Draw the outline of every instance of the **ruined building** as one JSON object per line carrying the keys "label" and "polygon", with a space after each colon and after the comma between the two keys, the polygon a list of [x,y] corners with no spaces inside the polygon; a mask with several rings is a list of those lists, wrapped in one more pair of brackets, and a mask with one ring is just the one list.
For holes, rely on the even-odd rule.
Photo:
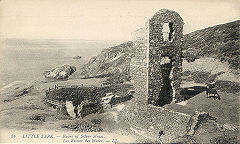
{"label": "ruined building", "polygon": [[131,74],[132,80],[134,84],[135,90],[139,100],[139,104],[151,104],[157,106],[162,106],[169,103],[173,102],[177,102],[182,100],[180,93],[181,76],[182,68],[182,48],[181,48],[183,36],[183,19],[179,15],[179,14],[171,10],[165,9],[160,10],[147,21],[145,29],[144,27],[136,31],[132,34],[133,36],[134,46],[136,49],[135,56],[132,60],[131,65]]}

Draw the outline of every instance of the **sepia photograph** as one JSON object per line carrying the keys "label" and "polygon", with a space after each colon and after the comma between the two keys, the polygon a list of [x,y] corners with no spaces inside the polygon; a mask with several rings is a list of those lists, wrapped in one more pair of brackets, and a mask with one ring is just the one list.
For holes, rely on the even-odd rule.
{"label": "sepia photograph", "polygon": [[204,143],[209,144],[237,144],[240,140],[239,128],[240,94],[240,0],[115,0],[0,0],[0,143],[65,143],[98,144],[152,143],[161,144],[169,143],[180,144]]}

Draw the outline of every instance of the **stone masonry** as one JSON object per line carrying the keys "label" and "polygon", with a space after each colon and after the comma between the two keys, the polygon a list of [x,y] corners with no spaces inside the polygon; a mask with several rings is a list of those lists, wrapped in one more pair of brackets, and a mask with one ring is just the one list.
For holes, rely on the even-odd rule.
{"label": "stone masonry", "polygon": [[[183,36],[183,19],[179,15],[179,14],[171,10],[165,9],[160,10],[154,15],[146,22],[146,27],[139,30],[132,34],[133,36],[134,46],[136,49],[135,56],[132,60],[131,65],[131,74],[132,80],[134,84],[136,95],[139,95],[139,103],[150,104],[157,106],[162,106],[169,103],[173,102],[177,102],[182,100],[180,93],[181,76],[182,68],[182,48],[181,48]],[[141,31],[142,37],[140,34]]]}

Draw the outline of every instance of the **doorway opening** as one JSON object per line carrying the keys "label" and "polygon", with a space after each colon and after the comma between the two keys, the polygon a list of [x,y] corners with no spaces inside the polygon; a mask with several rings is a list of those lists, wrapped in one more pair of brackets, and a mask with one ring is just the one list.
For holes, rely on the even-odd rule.
{"label": "doorway opening", "polygon": [[159,96],[157,101],[157,105],[159,106],[163,106],[163,105],[171,103],[173,99],[173,92],[171,76],[170,76],[172,72],[172,60],[168,58],[166,58],[170,60],[165,60],[165,63],[161,63],[164,61],[161,61],[160,69],[161,69],[162,82],[163,84],[159,93]]}

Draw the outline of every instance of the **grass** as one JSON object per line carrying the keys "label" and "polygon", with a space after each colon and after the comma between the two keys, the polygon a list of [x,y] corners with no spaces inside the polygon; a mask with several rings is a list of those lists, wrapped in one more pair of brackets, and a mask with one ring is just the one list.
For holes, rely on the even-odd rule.
{"label": "grass", "polygon": [[235,94],[239,92],[240,92],[240,83],[238,82],[234,82],[226,80],[217,80],[217,77],[225,73],[223,72],[219,72],[215,74],[211,74],[210,72],[198,71],[184,71],[183,74],[183,80],[186,81],[194,81],[196,83],[201,83],[205,84],[213,82],[217,83],[216,84],[216,89],[221,91],[229,93],[233,93]]}
{"label": "grass", "polygon": [[228,133],[224,133],[220,135],[218,135],[218,136],[211,139],[210,141],[211,143],[220,144],[235,144],[239,143],[239,141],[236,135],[231,135]]}
{"label": "grass", "polygon": [[220,90],[228,93],[232,93],[236,94],[240,92],[240,83],[228,81],[218,80],[216,82],[216,88]]}

